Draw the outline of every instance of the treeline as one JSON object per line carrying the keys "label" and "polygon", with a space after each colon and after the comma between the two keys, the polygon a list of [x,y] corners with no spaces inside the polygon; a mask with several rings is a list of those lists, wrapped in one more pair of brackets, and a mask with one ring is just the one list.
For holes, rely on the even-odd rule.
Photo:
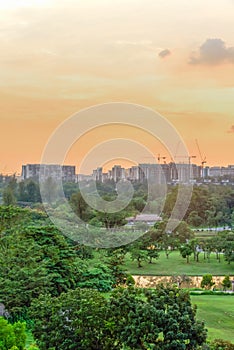
{"label": "treeline", "polygon": [[[178,186],[168,186],[167,191],[166,198],[164,198],[164,187],[155,184],[148,195],[148,190],[147,183],[143,183],[133,182],[134,194],[132,199],[128,206],[112,220],[112,216],[105,218],[102,214],[98,215],[83,199],[79,190],[79,184],[73,183],[64,183],[63,186],[65,196],[70,202],[77,215],[94,226],[101,222],[102,225],[106,227],[120,226],[126,223],[125,218],[132,215],[142,212],[141,211],[161,214],[164,220],[169,218],[176,202],[178,190]],[[208,227],[227,226],[232,227],[234,220],[234,190],[232,185],[219,186],[212,184],[206,185],[194,186],[191,200],[184,219],[186,223],[193,227]],[[4,185],[0,180],[0,189],[2,189],[2,198],[3,204],[8,205],[16,204],[25,205],[36,206],[37,203],[41,203],[39,183],[31,179],[17,183],[16,178],[11,176]],[[113,180],[106,183],[97,183],[97,189],[100,196],[107,201],[113,201],[117,197],[116,186]],[[51,199],[56,191],[56,187],[52,179],[48,179],[45,185],[47,195]]]}

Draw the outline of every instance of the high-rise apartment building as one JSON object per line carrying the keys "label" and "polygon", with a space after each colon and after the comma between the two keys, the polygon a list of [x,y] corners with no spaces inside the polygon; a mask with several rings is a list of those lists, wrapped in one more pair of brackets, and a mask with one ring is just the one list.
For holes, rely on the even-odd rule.
{"label": "high-rise apartment building", "polygon": [[76,177],[75,166],[71,165],[62,165],[62,166],[55,164],[25,164],[27,165],[22,165],[22,171],[21,176],[23,180],[29,179],[33,179],[37,181],[39,180],[39,174],[41,178],[41,180],[45,180],[51,177],[52,178],[57,179],[62,177],[62,181],[67,182],[74,182],[76,181]]}

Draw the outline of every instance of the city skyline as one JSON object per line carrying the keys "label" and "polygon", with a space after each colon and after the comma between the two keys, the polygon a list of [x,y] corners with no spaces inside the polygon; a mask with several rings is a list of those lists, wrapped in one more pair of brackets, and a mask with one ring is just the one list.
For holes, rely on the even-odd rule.
{"label": "city skyline", "polygon": [[43,164],[26,164],[22,165],[22,169],[20,179],[23,180],[31,179],[43,181],[50,177],[57,179],[58,180],[62,175],[62,180],[66,182],[78,182],[84,180],[94,180],[104,182],[108,180],[113,180],[117,182],[120,180],[133,180],[142,181],[150,179],[154,179],[162,183],[168,183],[177,180],[180,182],[188,182],[194,179],[203,179],[225,177],[230,179],[234,178],[234,165],[228,165],[227,167],[219,166],[215,166],[211,167],[207,166],[197,165],[193,163],[174,163],[172,162],[168,163],[164,162],[163,164],[155,163],[142,163],[125,168],[118,164],[113,165],[111,168],[107,168],[99,167],[95,169],[89,174],[82,174],[77,172],[75,165]]}
{"label": "city skyline", "polygon": [[[187,146],[189,154],[197,156],[195,163],[200,165],[201,159],[195,142],[197,138],[202,155],[210,166],[217,164],[224,166],[234,163],[233,151],[234,145],[233,77],[234,73],[234,40],[232,35],[234,4],[232,0],[209,0],[205,2],[201,0],[138,1],[126,0],[75,1],[33,0],[29,2],[24,0],[10,0],[6,3],[1,3],[0,24],[1,59],[0,64],[1,71],[0,94],[1,106],[0,173],[20,173],[22,163],[40,163],[43,150],[55,129],[70,116],[84,108],[110,102],[122,102],[138,104],[148,107],[159,113],[169,121],[179,133]],[[124,137],[140,142],[154,153],[166,156],[168,162],[173,155],[166,154],[165,146],[141,130],[119,125],[117,126],[105,126],[91,130],[80,138],[71,148],[67,155],[66,163],[79,165],[94,146],[112,138]],[[139,163],[146,160],[139,154]],[[180,153],[175,143],[175,153]],[[88,173],[92,167],[92,163],[87,168]],[[94,113],[93,120],[98,117]]]}

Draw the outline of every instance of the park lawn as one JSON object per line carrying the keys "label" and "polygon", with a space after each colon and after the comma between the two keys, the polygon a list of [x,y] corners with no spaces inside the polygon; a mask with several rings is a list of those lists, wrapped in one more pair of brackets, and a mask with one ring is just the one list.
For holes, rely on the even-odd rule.
{"label": "park lawn", "polygon": [[205,322],[206,327],[208,330],[208,340],[221,339],[230,341],[234,343],[234,331],[233,333],[234,325],[234,295],[224,295],[219,296],[215,295],[198,295],[196,296],[192,295],[191,297],[192,303],[197,305],[197,319]]}
{"label": "park lawn", "polygon": [[160,275],[164,276],[169,275],[179,275],[184,274],[193,276],[198,275],[203,275],[209,273],[213,275],[232,275],[234,268],[234,263],[229,264],[224,260],[224,256],[221,256],[221,262],[219,263],[214,252],[210,256],[210,263],[207,259],[204,260],[202,252],[199,256],[199,262],[195,262],[192,254],[189,264],[186,263],[186,259],[182,258],[178,251],[175,251],[170,254],[168,260],[166,257],[165,252],[161,251],[160,255],[158,260],[153,260],[153,264],[149,264],[146,260],[142,262],[142,267],[138,269],[137,261],[132,261],[129,253],[126,256],[126,261],[124,267],[130,274],[135,275]]}

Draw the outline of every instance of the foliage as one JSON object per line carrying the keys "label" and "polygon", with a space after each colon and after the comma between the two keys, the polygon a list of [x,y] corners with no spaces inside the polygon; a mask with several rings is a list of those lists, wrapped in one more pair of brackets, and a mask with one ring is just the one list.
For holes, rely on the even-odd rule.
{"label": "foliage", "polygon": [[230,288],[231,288],[232,284],[230,278],[230,276],[228,275],[226,275],[223,280],[222,283],[222,287],[223,285],[224,290],[226,290]]}
{"label": "foliage", "polygon": [[52,226],[40,227],[27,226],[21,228],[13,234],[3,235],[0,239],[0,301],[3,302],[13,318],[22,317],[25,313],[26,308],[30,306],[32,299],[36,298],[42,293],[50,292],[53,295],[58,295],[62,292],[76,287],[78,281],[83,272],[84,264],[77,256],[74,248],[70,246],[57,229]]}
{"label": "foliage", "polygon": [[92,267],[88,268],[87,269],[82,275],[77,285],[82,288],[90,288],[98,290],[103,292],[107,292],[111,290],[113,285],[115,284],[114,277],[112,274],[110,269],[106,266],[100,263]]}
{"label": "foliage", "polygon": [[210,289],[215,283],[213,282],[213,278],[211,274],[207,274],[203,275],[203,277],[201,283],[201,287],[203,288]]}
{"label": "foliage", "polygon": [[83,195],[79,192],[72,194],[71,198],[70,199],[70,204],[75,213],[81,220],[85,221],[89,218],[90,214],[89,208],[88,205],[82,196]]}
{"label": "foliage", "polygon": [[191,245],[192,244],[187,243],[183,245],[179,248],[180,253],[183,258],[186,258],[187,262],[188,264],[189,262],[189,258],[192,254],[193,253],[193,249]]}
{"label": "foliage", "polygon": [[231,343],[231,342],[220,339],[216,339],[212,342],[211,342],[210,346],[210,350],[234,350],[234,344]]}
{"label": "foliage", "polygon": [[115,329],[122,344],[132,349],[148,349],[152,347],[155,349],[196,349],[198,344],[202,344],[206,338],[206,332],[203,324],[195,320],[196,310],[192,308],[188,293],[174,288],[160,286],[154,290],[144,290],[131,288],[125,289],[118,289],[114,291],[110,299],[110,304],[112,312],[112,321],[115,325]]}
{"label": "foliage", "polygon": [[34,326],[33,333],[38,342],[40,349],[45,350],[54,348],[65,349],[106,349],[150,349],[150,348],[167,350],[172,349],[195,349],[206,341],[206,331],[203,323],[196,321],[196,309],[192,307],[188,292],[174,288],[160,286],[154,290],[146,290],[131,288],[119,288],[113,291],[109,299],[105,299],[101,294],[94,290],[80,289],[61,294],[58,298],[53,298],[49,295],[41,296],[33,302],[31,309],[31,315],[34,320]]}
{"label": "foliage", "polygon": [[29,221],[30,215],[30,211],[26,209],[24,209],[10,205],[11,206],[0,206],[0,234],[10,229],[15,230],[18,226],[23,224],[28,221]]}
{"label": "foliage", "polygon": [[26,335],[25,331],[26,327],[25,323],[17,322],[13,324],[8,323],[8,321],[1,317],[0,318],[0,349],[3,350],[23,350],[25,346],[26,340]]}
{"label": "foliage", "polygon": [[107,261],[107,265],[109,268],[114,279],[114,282],[113,287],[115,287],[125,283],[128,281],[130,284],[130,276],[128,276],[122,266],[123,266],[125,259],[126,251],[125,249],[120,247],[121,248],[117,248],[109,249],[107,252],[108,256],[109,254],[109,258]]}
{"label": "foliage", "polygon": [[76,289],[76,290],[61,294],[58,298],[52,298],[50,295],[40,296],[38,300],[34,300],[31,309],[31,316],[34,320],[33,334],[36,339],[41,350],[55,349],[66,350],[68,349],[73,350],[102,349],[115,348],[110,346],[112,340],[111,333],[107,331],[110,326],[107,322],[107,301],[101,294],[96,291],[88,289]]}

